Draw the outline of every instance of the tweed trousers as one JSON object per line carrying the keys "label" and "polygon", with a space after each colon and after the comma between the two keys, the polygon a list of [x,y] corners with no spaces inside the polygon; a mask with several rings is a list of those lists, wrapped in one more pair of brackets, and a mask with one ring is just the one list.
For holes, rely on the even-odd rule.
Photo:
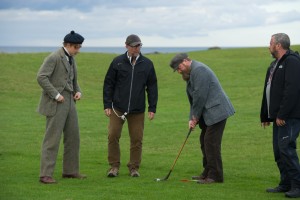
{"label": "tweed trousers", "polygon": [[[129,171],[132,169],[139,169],[142,157],[142,146],[144,126],[144,113],[140,113],[136,114],[128,114],[126,117],[130,139],[130,156],[129,161],[127,164]],[[113,167],[119,168],[121,163],[120,160],[120,154],[121,156],[120,148],[119,139],[120,141],[122,129],[125,121],[120,118],[113,112],[112,112],[109,123],[108,132],[108,161],[110,166]],[[124,114],[116,110],[115,110],[119,116]]]}
{"label": "tweed trousers", "polygon": [[53,117],[46,117],[46,130],[42,146],[41,161],[40,173],[40,177],[47,176],[52,177],[54,172],[55,167],[62,134],[63,134],[63,142],[64,146],[63,159],[63,174],[77,174],[79,171],[79,151],[80,141],[78,119],[75,103],[73,96],[71,92],[63,91],[62,94],[66,100],[62,103],[58,103],[56,113]]}

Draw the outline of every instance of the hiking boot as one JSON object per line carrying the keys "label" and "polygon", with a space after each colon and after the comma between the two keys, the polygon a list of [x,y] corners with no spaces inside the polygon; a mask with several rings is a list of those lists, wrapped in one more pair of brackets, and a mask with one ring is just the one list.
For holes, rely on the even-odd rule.
{"label": "hiking boot", "polygon": [[117,167],[113,167],[111,168],[110,168],[108,173],[107,174],[108,177],[117,177],[119,173],[119,169]]}
{"label": "hiking boot", "polygon": [[140,176],[139,172],[135,169],[131,169],[130,172],[130,176],[133,177],[139,177]]}

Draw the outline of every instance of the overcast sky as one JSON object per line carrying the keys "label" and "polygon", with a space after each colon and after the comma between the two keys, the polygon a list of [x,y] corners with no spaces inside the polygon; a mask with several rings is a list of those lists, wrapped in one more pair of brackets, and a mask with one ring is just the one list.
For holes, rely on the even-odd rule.
{"label": "overcast sky", "polygon": [[181,0],[0,0],[0,46],[60,46],[64,36],[72,30],[79,33],[85,37],[84,46],[104,47],[108,46],[117,47],[123,47],[127,36],[133,33],[139,35],[145,47],[209,47],[213,46],[228,47],[237,47],[268,46],[272,33],[284,32],[289,35],[292,44],[300,44],[300,0]]}

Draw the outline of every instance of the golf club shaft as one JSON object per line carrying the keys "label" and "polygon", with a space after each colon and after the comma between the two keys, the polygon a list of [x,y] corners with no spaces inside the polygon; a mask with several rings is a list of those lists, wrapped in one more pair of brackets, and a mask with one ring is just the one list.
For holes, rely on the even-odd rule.
{"label": "golf club shaft", "polygon": [[164,179],[165,180],[167,180],[169,177],[174,168],[175,165],[184,147],[190,134],[192,130],[192,128],[190,128],[185,140],[182,146],[181,147],[181,148],[172,166],[168,174]]}

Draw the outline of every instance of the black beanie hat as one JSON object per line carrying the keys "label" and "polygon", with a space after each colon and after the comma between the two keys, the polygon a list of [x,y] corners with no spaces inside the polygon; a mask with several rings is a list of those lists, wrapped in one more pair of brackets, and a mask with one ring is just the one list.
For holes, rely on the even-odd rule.
{"label": "black beanie hat", "polygon": [[84,40],[84,37],[83,37],[79,34],[72,30],[71,32],[64,37],[64,42],[67,43],[78,44],[82,44]]}

